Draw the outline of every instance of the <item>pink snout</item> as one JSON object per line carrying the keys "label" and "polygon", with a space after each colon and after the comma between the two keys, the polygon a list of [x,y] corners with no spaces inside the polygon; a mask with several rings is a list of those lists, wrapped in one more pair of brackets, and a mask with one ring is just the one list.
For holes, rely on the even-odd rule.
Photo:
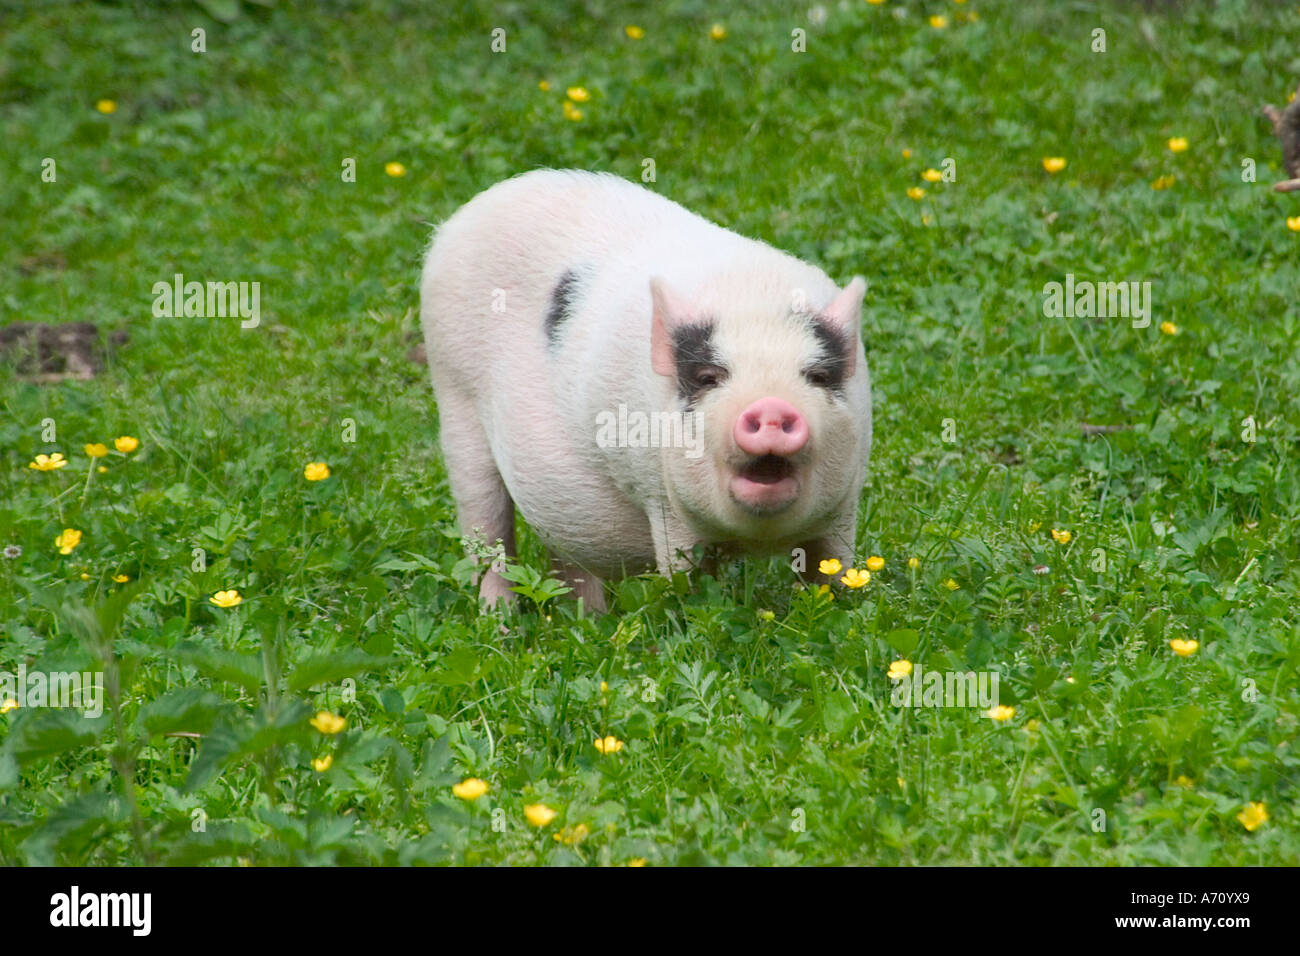
{"label": "pink snout", "polygon": [[736,422],[733,433],[737,446],[745,453],[755,456],[771,455],[788,456],[795,454],[807,444],[810,432],[808,424],[802,415],[790,403],[775,397],[765,397],[754,402],[741,413]]}

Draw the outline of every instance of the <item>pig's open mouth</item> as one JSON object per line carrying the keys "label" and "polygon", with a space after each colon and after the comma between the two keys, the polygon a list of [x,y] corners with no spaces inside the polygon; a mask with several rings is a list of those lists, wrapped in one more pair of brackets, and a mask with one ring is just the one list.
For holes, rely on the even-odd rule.
{"label": "pig's open mouth", "polygon": [[736,501],[751,511],[764,512],[778,511],[790,505],[798,495],[798,484],[795,465],[788,458],[772,454],[754,457],[737,470],[730,483],[730,491]]}

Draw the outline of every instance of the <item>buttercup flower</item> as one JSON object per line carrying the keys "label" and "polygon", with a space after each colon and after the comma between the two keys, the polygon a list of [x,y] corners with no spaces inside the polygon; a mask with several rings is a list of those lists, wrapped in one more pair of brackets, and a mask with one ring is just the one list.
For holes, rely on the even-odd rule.
{"label": "buttercup flower", "polygon": [[1178,786],[1185,788],[1190,788],[1194,786],[1194,781],[1184,774],[1180,774],[1175,780],[1174,783]]}
{"label": "buttercup flower", "polygon": [[922,199],[926,194],[925,188],[915,187],[910,187],[905,191],[908,198],[918,201]]}
{"label": "buttercup flower", "polygon": [[926,182],[933,183],[937,183],[942,181],[942,173],[936,169],[928,168],[920,174]]}
{"label": "buttercup flower", "polygon": [[910,557],[907,562],[909,569],[915,570],[919,568],[920,564],[919,558],[915,557]]}
{"label": "buttercup flower", "polygon": [[579,86],[567,88],[566,93],[567,97],[576,103],[581,103],[589,101],[590,97],[589,91],[583,87]]}
{"label": "buttercup flower", "polygon": [[223,608],[228,608],[236,606],[242,602],[242,597],[236,589],[217,591],[209,600],[211,604]]}
{"label": "buttercup flower", "polygon": [[82,531],[74,529],[65,529],[62,533],[56,537],[55,542],[60,554],[65,555],[71,554],[73,550],[78,546],[82,539]]}
{"label": "buttercup flower", "polygon": [[589,829],[584,822],[572,827],[566,827],[558,833],[554,834],[553,839],[566,845],[571,845],[579,843],[589,835]]}
{"label": "buttercup flower", "polygon": [[597,738],[594,743],[597,750],[603,754],[607,754],[620,752],[624,747],[624,742],[611,735],[604,738]]}
{"label": "buttercup flower", "polygon": [[841,578],[841,582],[850,588],[855,589],[860,588],[866,585],[870,582],[871,576],[869,571],[851,568],[846,570],[845,575]]}
{"label": "buttercup flower", "polygon": [[866,561],[866,569],[873,572],[880,571],[885,565],[885,561],[882,557],[872,555]]}
{"label": "buttercup flower", "polygon": [[1016,711],[1014,707],[1006,705],[997,705],[987,711],[987,716],[996,721],[1003,722],[1010,719],[1015,715]]}
{"label": "buttercup flower", "polygon": [[313,769],[319,773],[323,773],[331,767],[333,762],[333,755],[329,754],[322,757],[314,758],[311,762]]}
{"label": "buttercup flower", "polygon": [[581,121],[584,115],[582,111],[575,106],[570,100],[566,99],[563,104],[563,112],[565,119],[575,122]]}
{"label": "buttercup flower", "polygon": [[396,178],[406,175],[406,168],[401,162],[391,161],[385,164],[385,171],[388,176]]}
{"label": "buttercup flower", "polygon": [[65,467],[68,463],[62,453],[56,452],[51,455],[38,454],[35,459],[29,463],[29,468],[45,472],[59,469]]}
{"label": "buttercup flower", "polygon": [[95,108],[99,112],[106,115],[114,113],[117,109],[117,105],[115,101],[110,99],[101,99],[96,102]]}
{"label": "buttercup flower", "polygon": [[549,82],[545,80],[541,80],[538,84],[538,89],[544,92],[549,91],[550,87]]}
{"label": "buttercup flower", "polygon": [[958,590],[960,586],[952,577],[943,582],[944,587],[952,591]]}
{"label": "buttercup flower", "polygon": [[1269,817],[1266,806],[1263,802],[1251,802],[1237,814],[1236,818],[1248,831],[1252,832],[1268,821]]}
{"label": "buttercup flower", "polygon": [[84,445],[84,450],[87,455],[93,458],[101,458],[107,456],[109,452],[107,446],[101,443],[94,443]]}
{"label": "buttercup flower", "polygon": [[1060,544],[1068,544],[1072,539],[1072,531],[1052,529],[1050,533],[1053,539]]}
{"label": "buttercup flower", "polygon": [[489,789],[489,784],[481,779],[471,777],[452,787],[453,794],[459,798],[468,801],[473,801],[487,793]]}
{"label": "buttercup flower", "polygon": [[322,733],[328,735],[334,735],[340,733],[346,726],[346,719],[321,709],[310,721],[310,725]]}
{"label": "buttercup flower", "polygon": [[1169,189],[1175,182],[1175,177],[1171,175],[1163,175],[1155,179],[1151,184],[1151,189],[1160,191]]}
{"label": "buttercup flower", "polygon": [[625,33],[628,38],[638,40],[643,38],[646,35],[644,29],[638,26],[633,25],[625,26]]}
{"label": "buttercup flower", "polygon": [[929,25],[933,28],[938,29],[942,29],[947,27],[949,22],[946,16],[940,15],[933,15],[928,18]]}
{"label": "buttercup flower", "polygon": [[20,705],[15,699],[9,698],[0,703],[0,715],[6,714],[13,710],[18,709]]}
{"label": "buttercup flower", "polygon": [[636,857],[629,860],[626,865],[629,867],[638,868],[647,866],[645,858]]}
{"label": "buttercup flower", "polygon": [[822,575],[833,576],[839,573],[842,568],[841,562],[837,559],[833,558],[829,558],[821,561],[819,564],[819,570]]}
{"label": "buttercup flower", "polygon": [[903,659],[891,662],[887,674],[888,678],[892,680],[899,680],[909,675],[913,672],[913,665],[910,661]]}
{"label": "buttercup flower", "polygon": [[124,574],[117,574],[112,577],[112,580],[116,583],[125,583],[129,581],[130,577]]}
{"label": "buttercup flower", "polygon": [[122,436],[115,439],[114,444],[116,450],[121,453],[128,454],[135,451],[139,446],[139,440],[131,436]]}
{"label": "buttercup flower", "polygon": [[1184,657],[1192,656],[1198,650],[1199,642],[1195,640],[1185,639],[1173,639],[1169,641],[1170,648],[1179,656]]}
{"label": "buttercup flower", "polygon": [[1045,157],[1042,161],[1043,168],[1050,174],[1054,174],[1063,170],[1067,164],[1066,157]]}
{"label": "buttercup flower", "polygon": [[108,469],[105,465],[99,465],[96,469],[97,473],[103,474],[107,473]]}
{"label": "buttercup flower", "polygon": [[1159,328],[1162,333],[1166,335],[1176,335],[1179,331],[1179,327],[1171,321],[1165,321],[1160,324]]}
{"label": "buttercup flower", "polygon": [[1286,220],[1286,225],[1289,231],[1300,232],[1300,216],[1295,217],[1288,217]]}
{"label": "buttercup flower", "polygon": [[557,812],[544,804],[539,803],[525,806],[524,811],[526,818],[531,825],[538,828],[544,827],[556,817]]}
{"label": "buttercup flower", "polygon": [[727,32],[724,26],[720,23],[715,23],[710,30],[710,36],[713,40],[718,41],[722,40],[727,36]]}
{"label": "buttercup flower", "polygon": [[1167,146],[1170,151],[1176,153],[1180,153],[1188,149],[1188,140],[1184,137],[1173,137],[1168,140]]}
{"label": "buttercup flower", "polygon": [[904,159],[912,157],[912,151],[908,148],[903,148],[901,152]]}
{"label": "buttercup flower", "polygon": [[330,477],[330,470],[328,464],[321,462],[313,462],[306,465],[304,469],[304,478],[309,481],[318,481],[326,479]]}

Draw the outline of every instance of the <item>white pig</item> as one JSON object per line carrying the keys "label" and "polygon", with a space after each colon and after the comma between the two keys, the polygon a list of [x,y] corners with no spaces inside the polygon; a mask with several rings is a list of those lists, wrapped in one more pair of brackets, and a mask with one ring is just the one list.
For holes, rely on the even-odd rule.
{"label": "white pig", "polygon": [[[515,508],[552,551],[558,571],[591,609],[605,608],[601,578],[655,568],[665,575],[683,567],[697,543],[736,553],[786,553],[802,547],[810,564],[831,556],[850,564],[872,433],[869,375],[858,323],[866,282],[858,276],[841,291],[822,271],[774,248],[723,229],[647,189],[607,174],[539,169],[499,183],[468,202],[438,229],[423,264],[420,316],[441,422],[441,443],[462,532],[513,550]],[[491,567],[480,579],[480,597],[490,603],[511,595],[508,582]]]}

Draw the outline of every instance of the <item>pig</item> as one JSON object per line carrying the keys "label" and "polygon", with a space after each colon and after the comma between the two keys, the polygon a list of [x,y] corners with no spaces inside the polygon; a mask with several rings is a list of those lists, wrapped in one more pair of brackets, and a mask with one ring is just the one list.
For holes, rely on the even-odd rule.
{"label": "pig", "polygon": [[[872,436],[870,380],[859,324],[866,281],[856,276],[842,289],[814,265],[719,227],[649,189],[609,174],[538,169],[498,183],[465,204],[438,228],[423,262],[420,319],[440,421],[440,439],[461,532],[513,553],[515,509],[543,540],[561,577],[590,610],[605,609],[602,579],[655,569],[666,576],[688,567],[698,543],[728,554],[803,554],[810,565],[829,557],[851,564]],[[479,597],[488,604],[515,596],[496,566],[487,566],[479,577]]]}

